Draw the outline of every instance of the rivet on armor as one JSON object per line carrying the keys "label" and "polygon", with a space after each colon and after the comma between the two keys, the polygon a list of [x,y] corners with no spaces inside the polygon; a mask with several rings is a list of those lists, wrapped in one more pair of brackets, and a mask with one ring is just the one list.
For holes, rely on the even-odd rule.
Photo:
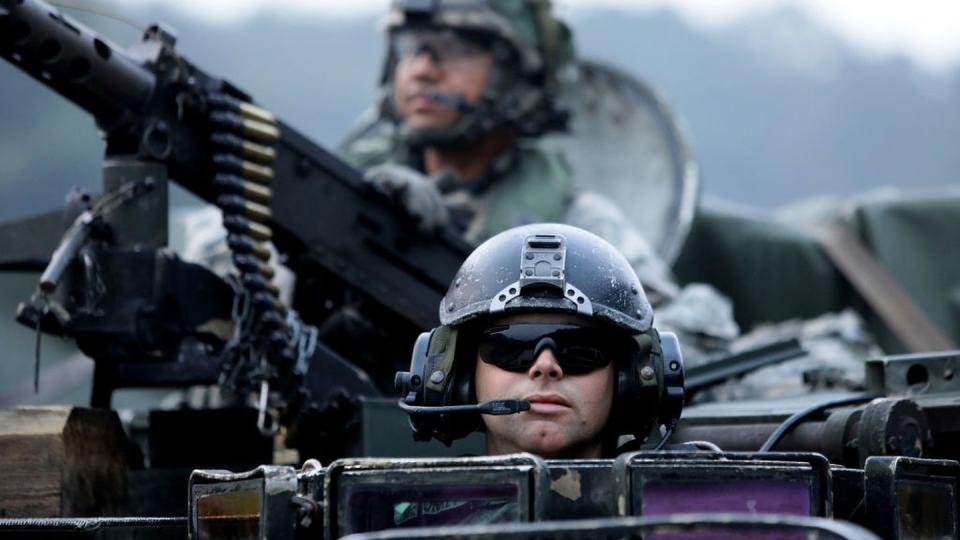
{"label": "rivet on armor", "polygon": [[561,260],[562,257],[561,254],[557,253],[555,255],[554,253],[553,259],[557,261]]}
{"label": "rivet on armor", "polygon": [[533,270],[531,269],[527,269],[526,268],[525,273],[528,276],[532,276],[533,274]]}
{"label": "rivet on armor", "polygon": [[532,253],[528,253],[525,255],[527,260],[531,260],[534,258],[534,254]]}
{"label": "rivet on armor", "polygon": [[640,371],[640,375],[642,379],[647,380],[653,380],[655,377],[655,373],[653,369],[649,366],[644,366]]}
{"label": "rivet on armor", "polygon": [[443,381],[445,376],[443,371],[437,370],[432,373],[430,377],[430,382],[435,384],[439,384]]}
{"label": "rivet on armor", "polygon": [[679,363],[675,361],[672,361],[669,365],[670,369],[673,371],[675,371],[679,369]]}

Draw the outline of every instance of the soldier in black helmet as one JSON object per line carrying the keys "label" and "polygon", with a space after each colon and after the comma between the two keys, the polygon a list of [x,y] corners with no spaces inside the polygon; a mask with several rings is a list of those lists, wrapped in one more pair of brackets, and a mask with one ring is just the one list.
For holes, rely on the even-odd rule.
{"label": "soldier in black helmet", "polygon": [[652,326],[654,314],[641,284],[627,260],[606,241],[582,229],[560,224],[537,224],[510,229],[481,244],[462,265],[440,306],[441,326],[419,337],[409,372],[398,373],[397,382],[416,437],[423,439],[435,438],[447,444],[479,428],[487,432],[487,454],[527,451],[549,458],[594,458],[612,455],[619,436],[630,435],[641,441],[662,428],[671,430],[683,406],[682,361],[675,336],[659,332]]}

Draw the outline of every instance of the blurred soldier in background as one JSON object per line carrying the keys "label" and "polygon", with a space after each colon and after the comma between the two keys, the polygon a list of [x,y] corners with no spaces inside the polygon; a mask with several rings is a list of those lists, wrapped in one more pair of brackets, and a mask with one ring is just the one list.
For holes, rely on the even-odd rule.
{"label": "blurred soldier in background", "polygon": [[[388,195],[396,198],[425,230],[451,226],[474,244],[508,228],[535,222],[564,222],[592,231],[615,245],[630,260],[658,311],[658,326],[679,333],[690,358],[725,350],[739,332],[728,301],[707,285],[676,286],[668,266],[657,255],[642,232],[634,228],[617,205],[597,193],[580,190],[564,155],[541,144],[544,134],[565,129],[567,117],[556,103],[560,72],[574,59],[570,29],[552,14],[549,0],[448,0],[425,2],[396,1],[386,19],[388,45],[381,80],[380,118],[349,137],[342,152],[349,161],[367,171],[367,179]],[[644,212],[643,201],[627,201],[630,211]]]}

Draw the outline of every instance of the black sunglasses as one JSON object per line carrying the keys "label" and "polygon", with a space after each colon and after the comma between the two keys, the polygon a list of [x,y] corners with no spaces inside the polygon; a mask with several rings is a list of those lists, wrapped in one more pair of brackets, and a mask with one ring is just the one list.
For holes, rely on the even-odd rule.
{"label": "black sunglasses", "polygon": [[612,328],[586,327],[576,325],[528,323],[493,326],[480,331],[477,336],[477,349],[480,360],[510,372],[526,372],[531,367],[542,350],[546,348],[551,348],[564,374],[571,375],[585,374],[606,366],[618,358],[624,358],[635,350],[636,342],[624,332]]}

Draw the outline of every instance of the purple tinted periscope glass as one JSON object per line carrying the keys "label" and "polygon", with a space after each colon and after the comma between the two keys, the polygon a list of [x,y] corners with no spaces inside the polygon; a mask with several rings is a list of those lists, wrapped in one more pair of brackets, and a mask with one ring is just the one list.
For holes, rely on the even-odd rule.
{"label": "purple tinted periscope glass", "polygon": [[[686,481],[671,479],[667,480],[651,480],[643,483],[642,514],[647,516],[683,513],[700,513],[709,512],[758,514],[771,513],[810,516],[810,487],[806,482],[789,480],[755,479],[712,481]],[[784,531],[757,531],[741,530],[737,531],[704,530],[679,534],[655,534],[656,539],[690,538],[701,540],[717,540],[731,538],[740,538],[754,540],[784,538]],[[804,538],[803,531],[795,531],[797,539]],[[787,538],[795,537],[790,533]]]}
{"label": "purple tinted periscope glass", "polygon": [[400,527],[416,527],[509,522],[523,521],[524,517],[521,511],[519,486],[512,484],[479,484],[471,485],[427,484],[406,485],[400,484],[374,483],[346,486],[343,496],[347,512],[340,524],[340,534],[374,531]]}

